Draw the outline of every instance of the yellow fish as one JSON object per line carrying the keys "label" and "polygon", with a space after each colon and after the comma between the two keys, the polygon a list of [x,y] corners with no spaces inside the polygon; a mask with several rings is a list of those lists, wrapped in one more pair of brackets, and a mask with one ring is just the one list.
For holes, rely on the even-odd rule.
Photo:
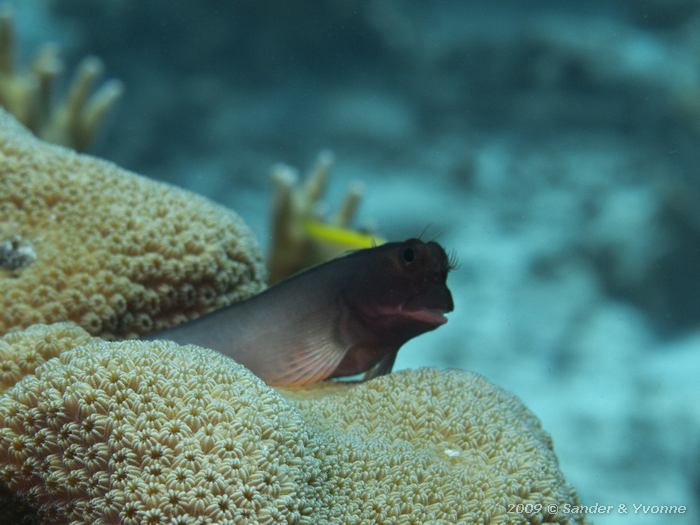
{"label": "yellow fish", "polygon": [[387,243],[385,239],[371,234],[315,220],[307,220],[303,222],[303,229],[307,236],[319,244],[328,246],[331,250],[341,252],[351,250],[355,250],[375,247]]}

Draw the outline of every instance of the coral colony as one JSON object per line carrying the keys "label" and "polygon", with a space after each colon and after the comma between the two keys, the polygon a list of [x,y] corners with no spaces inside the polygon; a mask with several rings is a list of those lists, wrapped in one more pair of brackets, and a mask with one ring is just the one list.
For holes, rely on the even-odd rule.
{"label": "coral colony", "polygon": [[[131,337],[175,324],[260,291],[265,284],[263,258],[251,231],[236,214],[195,195],[130,173],[111,164],[61,148],[52,147],[31,135],[0,109],[0,152],[3,156],[3,175],[0,179],[0,215],[19,229],[20,239],[42,238],[33,248],[37,261],[21,269],[21,279],[0,281],[0,334],[11,328],[42,322],[74,321],[93,334],[108,338]],[[4,259],[18,261],[19,252],[28,253],[21,240],[3,242],[11,248]]]}
{"label": "coral colony", "polygon": [[[189,523],[212,522],[326,524],[349,523],[506,523],[513,514],[508,509],[528,504],[545,508],[580,505],[573,491],[561,476],[549,437],[535,417],[517,398],[470,372],[427,370],[399,372],[357,385],[321,383],[302,389],[275,391],[239,364],[211,350],[161,341],[104,342],[71,323],[35,326],[0,338],[0,353],[5,370],[15,368],[19,373],[2,375],[5,391],[0,397],[0,478],[6,488],[49,523]],[[568,516],[542,512],[542,523],[585,524],[582,514]],[[57,355],[38,369],[37,363]]]}

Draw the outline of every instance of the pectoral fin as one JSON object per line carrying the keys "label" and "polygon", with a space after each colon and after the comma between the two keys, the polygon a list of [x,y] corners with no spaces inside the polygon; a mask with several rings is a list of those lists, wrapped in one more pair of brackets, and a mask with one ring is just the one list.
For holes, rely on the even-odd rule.
{"label": "pectoral fin", "polygon": [[392,352],[383,358],[375,365],[366,372],[363,376],[363,380],[365,381],[384,375],[388,374],[392,371],[394,363],[396,359],[398,351]]}
{"label": "pectoral fin", "polygon": [[249,367],[270,386],[280,386],[289,387],[300,386],[324,380],[330,376],[345,356],[345,351],[335,345],[328,343],[286,350],[286,355],[279,356],[277,360],[271,360]]}

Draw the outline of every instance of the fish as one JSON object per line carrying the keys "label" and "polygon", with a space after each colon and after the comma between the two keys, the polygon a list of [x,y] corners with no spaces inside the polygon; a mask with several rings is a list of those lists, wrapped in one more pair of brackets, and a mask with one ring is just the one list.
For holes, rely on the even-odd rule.
{"label": "fish", "polygon": [[191,321],[151,335],[147,339],[163,339],[210,348],[230,357],[247,368],[271,386],[298,387],[329,379],[363,374],[365,380],[390,373],[400,347],[410,339],[437,328],[447,322],[446,314],[454,309],[452,294],[447,285],[448,272],[455,266],[439,242],[411,238],[401,242],[388,242],[379,246],[358,250],[300,272],[268,288],[259,294]]}
{"label": "fish", "polygon": [[306,235],[317,243],[328,246],[328,249],[347,251],[372,247],[386,243],[386,240],[378,236],[355,229],[338,225],[330,224],[317,220],[305,220],[302,224],[302,230]]}

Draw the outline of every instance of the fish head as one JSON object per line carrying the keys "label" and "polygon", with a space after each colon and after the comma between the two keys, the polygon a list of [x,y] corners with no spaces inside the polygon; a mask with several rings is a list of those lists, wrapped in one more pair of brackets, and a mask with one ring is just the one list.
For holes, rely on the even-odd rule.
{"label": "fish head", "polygon": [[425,242],[414,237],[405,241],[389,243],[369,250],[363,250],[368,256],[367,264],[359,265],[360,271],[347,283],[346,292],[349,305],[356,315],[362,318],[366,326],[389,337],[393,337],[399,345],[411,338],[434,329],[447,322],[446,314],[454,309],[452,296],[447,284],[447,277],[452,265],[443,247],[435,241]]}

